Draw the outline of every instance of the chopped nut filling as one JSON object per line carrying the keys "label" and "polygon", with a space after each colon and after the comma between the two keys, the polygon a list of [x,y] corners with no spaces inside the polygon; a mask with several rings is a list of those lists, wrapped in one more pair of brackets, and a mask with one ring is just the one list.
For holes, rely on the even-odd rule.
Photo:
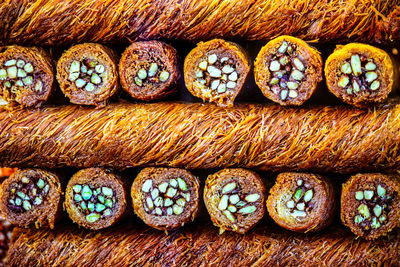
{"label": "chopped nut filling", "polygon": [[297,218],[300,217],[305,217],[307,216],[307,212],[310,212],[314,207],[312,203],[310,202],[314,196],[314,191],[308,183],[304,183],[304,181],[302,180],[297,180],[297,187],[292,195],[290,200],[286,202],[286,207],[289,209],[292,216]]}
{"label": "chopped nut filling", "polygon": [[21,180],[12,184],[8,189],[9,194],[8,207],[12,212],[18,213],[22,213],[30,210],[42,204],[45,200],[49,192],[50,187],[47,181],[37,176],[32,177],[28,177],[24,176]]}
{"label": "chopped nut filling", "polygon": [[305,80],[306,77],[305,70],[306,69],[304,63],[301,58],[297,55],[297,51],[296,46],[285,41],[283,41],[279,48],[278,48],[276,52],[269,60],[270,61],[268,65],[271,73],[271,77],[269,83],[273,92],[279,96],[281,100],[287,100],[297,98],[299,94],[298,92],[298,88],[301,82]]}
{"label": "chopped nut filling", "polygon": [[75,206],[78,207],[79,211],[86,216],[86,220],[91,223],[92,223],[109,216],[112,215],[114,209],[116,205],[116,194],[113,189],[105,186],[99,187],[94,187],[90,185],[86,184],[75,184],[73,187],[73,191],[74,195],[73,197]]}
{"label": "chopped nut filling", "polygon": [[354,54],[348,60],[344,62],[340,68],[340,77],[338,81],[338,86],[344,89],[349,94],[357,93],[363,90],[369,90],[374,91],[380,88],[380,84],[376,70],[377,70],[377,66],[373,59],[367,57],[363,55]]}
{"label": "chopped nut filling", "polygon": [[257,193],[253,193],[243,192],[239,184],[235,182],[230,182],[225,184],[219,192],[221,196],[218,206],[218,209],[223,212],[224,215],[232,222],[236,222],[235,214],[242,214],[240,215],[251,214],[257,210],[258,200],[262,197]]}
{"label": "chopped nut filling", "polygon": [[145,62],[137,72],[133,79],[136,85],[141,87],[146,85],[146,83],[157,84],[167,82],[170,76],[170,71],[166,70],[164,64],[162,64],[159,59],[154,59],[148,62]]}
{"label": "chopped nut filling", "polygon": [[214,95],[222,94],[236,87],[239,75],[236,69],[236,65],[233,59],[226,57],[220,57],[214,53],[209,55],[205,58],[199,62],[196,72],[196,82],[203,88],[207,90],[211,90]]}
{"label": "chopped nut filling", "polygon": [[43,83],[38,72],[35,67],[31,62],[26,62],[25,60],[16,58],[5,61],[0,69],[0,82],[3,88],[9,89],[12,94],[16,94],[17,90],[19,90],[25,87],[29,87],[33,91],[39,93],[43,93]]}
{"label": "chopped nut filling", "polygon": [[106,76],[106,70],[104,65],[100,64],[95,60],[90,59],[86,58],[80,62],[75,60],[71,64],[69,68],[69,75],[68,79],[72,82],[74,82],[75,86],[79,88],[84,88],[85,91],[91,92],[97,89],[103,83]]}
{"label": "chopped nut filling", "polygon": [[389,207],[392,203],[392,199],[390,195],[388,195],[386,190],[384,186],[378,185],[375,191],[371,190],[362,190],[355,192],[354,198],[360,203],[357,207],[357,214],[354,218],[354,222],[360,225],[365,232],[368,232],[374,229],[378,229],[383,225],[387,223],[388,219]]}
{"label": "chopped nut filling", "polygon": [[169,180],[156,185],[151,179],[148,179],[143,183],[141,191],[145,194],[143,201],[144,208],[147,213],[160,216],[171,215],[178,215],[182,214],[186,205],[190,200],[190,192],[186,182],[183,178],[178,177],[178,178]]}

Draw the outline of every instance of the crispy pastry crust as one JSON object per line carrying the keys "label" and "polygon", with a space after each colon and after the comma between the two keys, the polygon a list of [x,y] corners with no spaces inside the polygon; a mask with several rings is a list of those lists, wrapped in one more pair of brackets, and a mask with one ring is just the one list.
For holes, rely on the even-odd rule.
{"label": "crispy pastry crust", "polygon": [[332,171],[346,173],[357,171],[396,169],[400,167],[400,105],[394,103],[368,110],[361,110],[343,106],[302,108],[283,108],[279,106],[247,105],[238,105],[233,109],[219,108],[214,105],[170,103],[142,104],[110,104],[100,109],[72,105],[44,108],[31,111],[22,110],[0,111],[0,166],[40,166],[44,167],[69,166],[81,168],[95,166],[106,166],[121,169],[136,166],[162,166],[181,167],[189,169],[204,168],[242,167],[266,170],[280,171],[297,170]]}
{"label": "crispy pastry crust", "polygon": [[[312,47],[302,40],[291,36],[281,36],[272,40],[262,47],[254,63],[254,70],[255,80],[258,86],[266,97],[273,101],[282,105],[301,105],[310,98],[317,88],[318,84],[323,80],[322,71],[323,65],[321,56],[318,50]],[[298,93],[298,96],[293,99],[288,99],[282,100],[281,95],[273,92],[272,86],[270,84],[272,76],[270,69],[271,58],[276,54],[283,41],[287,42],[290,45],[295,47],[295,52],[290,56],[289,61],[292,61],[295,57],[303,61],[305,68],[303,72],[305,76],[303,80],[299,82],[299,87],[295,89]],[[286,75],[290,76],[290,72]],[[282,88],[287,90],[287,87]]]}
{"label": "crispy pastry crust", "polygon": [[[204,191],[204,202],[212,221],[214,225],[220,228],[220,232],[227,230],[244,234],[258,223],[263,218],[265,211],[265,192],[266,190],[262,181],[258,174],[249,170],[243,169],[224,169],[208,176]],[[231,191],[230,198],[235,195],[239,196],[239,202],[229,200],[226,208],[221,209],[221,202],[224,195],[228,195],[223,192],[225,187],[226,186],[235,182],[235,188]],[[256,207],[252,213],[244,213],[240,212],[241,208],[240,201],[246,204],[247,207],[252,206]],[[258,194],[259,198],[253,202],[246,202],[245,197],[252,194]],[[228,210],[227,206],[236,208],[232,212]],[[229,211],[230,216],[224,214]],[[232,221],[228,218],[233,218],[233,221]]]}
{"label": "crispy pastry crust", "polygon": [[307,235],[284,231],[275,228],[270,225],[258,228],[244,235],[229,232],[219,235],[218,230],[207,223],[199,223],[167,235],[162,232],[150,229],[143,229],[142,225],[127,225],[104,230],[100,233],[96,231],[89,231],[70,226],[58,227],[55,231],[22,229],[18,228],[14,229],[13,238],[8,255],[8,266],[25,266],[36,265],[39,261],[42,265],[53,266],[94,266],[98,265],[115,266],[121,265],[142,266],[207,266],[211,265],[220,266],[322,266],[369,266],[373,265],[396,266],[400,265],[400,237],[397,231],[386,237],[373,241],[368,241],[355,237],[348,231],[342,228],[331,228],[321,234],[311,234]]}
{"label": "crispy pastry crust", "polygon": [[[121,177],[111,172],[111,171],[99,168],[86,168],[88,169],[83,169],[74,174],[69,181],[66,189],[65,202],[64,206],[70,218],[79,225],[88,229],[95,230],[103,229],[111,226],[115,224],[127,214],[129,200],[128,199],[129,194],[128,191],[128,183]],[[112,189],[114,194],[115,201],[110,209],[111,211],[111,216],[102,216],[96,221],[92,222],[88,222],[86,216],[79,207],[79,204],[74,201],[74,185],[88,185],[94,188],[99,188],[106,187]],[[97,203],[100,203],[97,199]]]}
{"label": "crispy pastry crust", "polygon": [[[376,173],[364,173],[352,176],[347,182],[343,184],[341,198],[341,218],[343,223],[350,228],[353,233],[368,240],[373,240],[386,235],[396,227],[400,225],[400,184],[398,175],[387,175]],[[379,192],[376,188],[380,185],[385,191],[382,198],[378,196]],[[368,219],[377,216],[377,221],[375,225],[379,224],[377,229]],[[367,196],[365,193],[367,190],[374,193],[370,201],[366,201]],[[364,193],[364,197],[361,201],[356,199],[356,192]],[[356,217],[358,217],[363,214],[363,222],[356,223]],[[368,211],[363,211],[359,208],[365,204]],[[363,226],[362,224],[368,222],[368,227]],[[386,220],[379,220],[384,216]],[[377,206],[380,207],[378,212],[376,210]],[[369,216],[364,216],[366,212]]]}
{"label": "crispy pastry crust", "polygon": [[[18,60],[22,60],[33,65],[33,72],[24,74],[33,77],[32,84],[28,85],[18,86],[15,90],[8,88],[4,85],[4,82],[0,83],[0,97],[11,104],[16,102],[23,107],[38,107],[48,100],[54,92],[55,88],[55,78],[53,61],[48,53],[44,49],[35,47],[25,47],[14,45],[10,46],[0,47],[0,69],[6,61],[15,59]],[[42,85],[40,90],[35,90],[35,86],[40,78],[41,85]],[[20,80],[24,80],[21,77]]]}
{"label": "crispy pastry crust", "polygon": [[[122,88],[130,94],[133,98],[148,101],[159,99],[163,98],[176,91],[177,87],[177,82],[180,76],[180,72],[177,51],[171,46],[165,43],[158,41],[144,41],[132,43],[122,55],[119,65],[119,72]],[[138,72],[142,68],[147,71],[147,80],[140,86],[136,84],[134,79]],[[154,81],[149,81],[149,71],[151,64],[156,62],[158,70],[154,78],[153,76]],[[163,82],[159,80],[160,71],[167,71],[169,75],[168,79]]]}
{"label": "crispy pastry crust", "polygon": [[[187,89],[195,96],[200,98],[206,102],[213,102],[222,107],[232,107],[235,99],[242,89],[247,79],[251,65],[250,58],[242,47],[235,43],[225,41],[221,39],[215,39],[205,42],[201,42],[186,56],[184,63],[184,76]],[[210,55],[218,55],[219,60],[224,57],[231,59],[232,61],[231,65],[233,65],[238,76],[235,87],[226,89],[226,91],[222,93],[217,93],[217,89],[210,90],[211,82],[209,82],[208,89],[197,81],[197,73],[199,70],[199,66],[200,62],[207,60]]]}
{"label": "crispy pastry crust", "polygon": [[386,42],[400,39],[399,0],[387,1],[361,0],[346,1],[338,0],[328,1],[324,0],[312,1],[296,0],[292,1],[282,0],[269,1],[263,0],[237,1],[227,0],[204,0],[200,1],[182,0],[133,1],[129,0],[111,1],[86,0],[82,1],[47,0],[43,1],[31,0],[8,0],[0,2],[0,41],[4,43],[17,43],[49,45],[62,45],[74,43],[91,42],[111,43],[130,42],[137,40],[166,39],[177,39],[195,41],[215,38],[261,40],[268,40],[283,34],[291,35],[305,40],[322,42],[345,41]]}
{"label": "crispy pastry crust", "polygon": [[[73,46],[66,51],[57,62],[57,79],[63,93],[69,98],[71,103],[85,105],[104,106],[107,102],[117,91],[119,86],[118,83],[118,76],[117,63],[118,59],[115,53],[109,48],[99,44],[93,43],[86,43]],[[71,63],[75,61],[79,62],[91,59],[104,66],[105,69],[103,73],[106,76],[102,76],[102,83],[99,84],[95,90],[91,91],[86,90],[85,87],[78,87],[74,82],[70,80],[70,75]]]}
{"label": "crispy pastry crust", "polygon": [[[52,172],[40,169],[19,169],[15,172],[0,185],[0,209],[5,219],[11,223],[21,227],[34,227],[38,228],[43,227],[49,227],[53,229],[56,222],[62,217],[62,213],[63,191],[59,176]],[[31,209],[23,212],[16,212],[11,209],[9,201],[12,196],[11,191],[12,185],[16,183],[21,183],[21,181],[24,177],[36,179],[42,179],[49,185],[48,194],[43,199],[41,204],[36,206],[33,203]],[[22,190],[27,196],[29,192]]]}
{"label": "crispy pastry crust", "polygon": [[[132,185],[131,194],[133,207],[136,215],[148,225],[156,229],[163,230],[172,230],[181,227],[195,219],[199,212],[200,194],[200,186],[198,178],[193,175],[189,172],[185,170],[176,168],[154,168],[150,167],[142,170],[138,175]],[[178,196],[181,189],[177,184],[178,193],[171,197],[171,199],[185,199],[186,203],[183,206],[182,212],[178,214],[173,213],[168,215],[164,214],[161,216],[150,213],[155,209],[153,208],[148,212],[144,209],[146,201],[146,194],[142,189],[144,184],[148,179],[152,180],[152,188],[158,188],[163,183],[169,183],[173,179],[177,180],[179,178],[184,180],[187,186],[187,190],[184,191],[189,193],[189,198],[179,197]],[[160,205],[164,207],[165,200],[168,196],[169,192],[161,192],[157,190],[162,197],[163,195],[163,203]],[[155,203],[156,198],[153,198],[153,203]],[[180,206],[174,201],[173,205],[177,205]],[[169,206],[173,211],[173,206]],[[175,187],[169,186],[171,189]]]}
{"label": "crispy pastry crust", "polygon": [[[333,220],[335,208],[335,198],[333,186],[329,180],[322,176],[308,173],[282,173],[278,175],[275,185],[271,188],[267,203],[267,207],[269,214],[277,224],[286,229],[298,232],[313,232],[318,231],[328,226]],[[295,212],[288,208],[288,202],[292,199],[296,199],[295,195],[297,190],[304,189],[298,198],[308,205],[309,211],[306,207],[305,212],[306,216],[294,216]],[[306,197],[305,192],[313,192],[313,197],[307,201],[303,201]],[[298,181],[302,181],[299,186]]]}
{"label": "crispy pastry crust", "polygon": [[[389,55],[384,50],[365,44],[355,43],[351,43],[343,46],[339,44],[334,52],[326,59],[324,72],[326,77],[326,83],[329,90],[337,97],[346,103],[357,107],[364,108],[370,105],[382,102],[387,98],[389,94],[397,83],[398,79],[398,75],[395,75],[394,65]],[[372,59],[377,68],[373,70],[377,75],[376,81],[379,81],[380,85],[378,89],[372,90],[368,88],[366,89],[360,88],[362,89],[358,92],[353,91],[349,94],[345,88],[339,86],[339,82],[343,75],[341,68],[345,63],[351,59],[352,55],[358,55],[362,58]],[[368,72],[362,65],[363,71]]]}

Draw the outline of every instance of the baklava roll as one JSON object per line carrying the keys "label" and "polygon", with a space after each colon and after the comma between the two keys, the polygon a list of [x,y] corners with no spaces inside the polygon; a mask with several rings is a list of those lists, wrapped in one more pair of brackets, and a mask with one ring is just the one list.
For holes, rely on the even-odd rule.
{"label": "baklava roll", "polygon": [[151,229],[143,229],[142,225],[125,224],[98,232],[80,229],[72,225],[61,225],[52,231],[48,229],[32,229],[14,228],[13,236],[8,253],[8,266],[12,267],[29,266],[37,266],[39,261],[41,266],[78,266],[82,267],[103,266],[311,266],[400,266],[400,231],[394,231],[389,237],[371,241],[356,238],[343,227],[331,227],[322,233],[306,235],[285,231],[269,225],[263,225],[244,235],[233,233],[219,234],[209,223],[199,222],[191,225],[175,234],[166,235],[162,232]]}
{"label": "baklava roll", "polygon": [[15,102],[24,107],[38,107],[48,100],[55,87],[55,82],[53,66],[51,58],[43,49],[34,47],[25,47],[13,45],[13,46],[0,47],[0,97],[9,104]]}
{"label": "baklava roll", "polygon": [[174,168],[155,168],[152,167],[144,169],[139,173],[134,182],[131,189],[131,194],[134,211],[141,220],[148,225],[156,229],[163,230],[172,230],[183,226],[187,223],[193,221],[197,215],[199,210],[199,204],[200,188],[198,178],[186,170]]}
{"label": "baklava roll", "polygon": [[244,85],[250,70],[250,61],[244,50],[237,44],[219,39],[215,39],[207,42],[200,42],[186,57],[184,63],[184,76],[187,89],[195,96],[200,98],[204,101],[213,102],[220,106],[233,106],[234,101]]}
{"label": "baklava roll", "polygon": [[396,170],[400,169],[400,105],[398,101],[370,109],[357,109],[347,106],[315,106],[304,108],[289,108],[276,105],[256,105],[250,104],[238,105],[234,108],[220,108],[215,105],[198,103],[111,104],[103,108],[91,108],[74,105],[48,107],[32,110],[17,109],[9,110],[0,110],[0,166],[36,166],[53,168],[67,166],[81,168],[99,166],[121,169],[136,167],[158,166],[194,169],[239,167],[281,172],[296,170],[317,172],[353,173],[359,171],[376,171],[388,169]]}
{"label": "baklava roll", "polygon": [[243,234],[256,225],[264,215],[265,211],[264,199],[266,190],[260,177],[254,172],[244,169],[224,169],[214,174],[209,175],[206,181],[204,192],[204,202],[212,221],[214,225],[220,228],[220,234],[227,230]]}
{"label": "baklava roll", "polygon": [[87,105],[104,106],[109,98],[113,96],[117,92],[118,86],[117,57],[111,49],[102,45],[93,43],[86,43],[73,46],[64,53],[58,61],[57,66],[57,79],[60,85],[62,92],[69,98],[71,103],[78,104]]}
{"label": "baklava roll", "polygon": [[134,98],[147,101],[160,99],[176,91],[177,86],[177,82],[180,76],[180,72],[177,51],[172,46],[160,41],[142,41],[133,43],[128,47],[122,55],[119,65],[119,72],[122,88]]}
{"label": "baklava roll", "polygon": [[329,225],[333,219],[335,207],[335,198],[333,186],[330,181],[322,176],[308,173],[301,173],[288,172],[277,175],[276,184],[271,188],[267,201],[267,207],[269,214],[276,223],[282,227],[289,230],[299,232],[315,232]]}
{"label": "baklava roll", "polygon": [[63,192],[59,177],[55,173],[40,169],[19,169],[0,185],[0,209],[2,214],[7,221],[20,227],[30,227],[35,226],[36,228],[45,227],[54,228],[54,224],[62,217],[62,208]]}
{"label": "baklava roll", "polygon": [[126,213],[128,202],[128,197],[127,184],[122,178],[106,169],[96,168],[88,168],[81,170],[74,174],[68,183],[66,190],[65,203],[65,207],[70,217],[75,223],[88,229],[95,230],[106,228],[118,222]]}
{"label": "baklava roll", "polygon": [[162,39],[194,41],[207,40],[218,37],[223,38],[247,40],[269,40],[283,34],[290,35],[320,43],[355,40],[377,43],[388,43],[400,40],[400,7],[399,0],[354,0],[350,1],[336,0],[276,0],[272,1],[262,0],[245,1],[241,0],[204,0],[200,1],[186,0],[154,0],[150,1],[114,0],[79,0],[79,7],[75,1],[60,1],[56,6],[54,0],[8,0],[0,2],[0,43],[21,43],[47,45],[62,45],[79,42],[124,43],[140,40]]}
{"label": "baklava roll", "polygon": [[254,73],[256,83],[266,97],[273,101],[282,105],[301,105],[310,98],[315,91],[318,85],[322,80],[322,73],[323,65],[321,56],[318,50],[310,46],[302,40],[291,36],[280,36],[267,43],[260,51],[254,63]]}
{"label": "baklava roll", "polygon": [[400,221],[400,188],[399,177],[375,173],[369,173],[365,174],[358,174],[353,176],[343,185],[341,197],[341,218],[343,223],[350,228],[353,233],[368,240],[372,240],[388,234],[393,228],[399,225]]}
{"label": "baklava roll", "polygon": [[370,45],[358,43],[349,43],[351,44],[337,46],[334,52],[327,59],[325,65],[325,73],[327,86],[330,91],[337,97],[348,104],[352,105],[356,107],[362,108],[375,103],[383,102],[392,90],[394,81],[399,78],[394,76],[394,67],[390,57],[386,52],[376,47]]}

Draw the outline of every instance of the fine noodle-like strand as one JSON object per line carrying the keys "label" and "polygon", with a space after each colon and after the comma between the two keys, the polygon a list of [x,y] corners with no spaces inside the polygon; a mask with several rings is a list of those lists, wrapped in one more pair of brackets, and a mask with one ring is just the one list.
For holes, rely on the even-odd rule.
{"label": "fine noodle-like strand", "polygon": [[151,265],[158,266],[229,266],[350,266],[370,266],[378,263],[384,266],[398,266],[400,262],[400,235],[398,231],[394,232],[390,236],[373,241],[368,241],[356,238],[346,230],[342,228],[329,228],[322,234],[312,234],[306,235],[288,232],[269,226],[258,228],[244,235],[228,232],[218,236],[218,230],[208,224],[201,223],[191,225],[181,231],[174,232],[167,235],[160,231],[149,229],[143,229],[143,226],[130,224],[103,230],[100,235],[97,231],[89,231],[69,226],[58,227],[55,231],[22,229],[18,228],[13,231],[13,238],[8,255],[8,266],[28,266],[37,264],[39,259],[42,265],[53,266],[92,266],[99,265],[116,266],[120,265],[143,266]]}
{"label": "fine noodle-like strand", "polygon": [[344,224],[349,227],[353,233],[365,239],[372,240],[388,234],[392,229],[400,224],[400,184],[398,175],[388,175],[373,173],[359,174],[353,176],[343,185],[341,199],[341,218]]}
{"label": "fine noodle-like strand", "polygon": [[135,212],[147,225],[160,230],[172,230],[183,226],[187,223],[193,221],[197,215],[199,210],[200,187],[198,178],[186,170],[174,168],[145,168],[139,173],[134,182],[131,189],[132,204]]}
{"label": "fine noodle-like strand", "polygon": [[40,169],[19,169],[8,178],[0,185],[0,209],[5,219],[11,223],[21,227],[49,227],[53,229],[55,224],[62,217],[62,208],[63,194],[59,177],[55,173]]}
{"label": "fine noodle-like strand", "polygon": [[242,167],[276,171],[300,170],[329,171],[345,173],[360,171],[387,169],[399,169],[400,162],[400,105],[394,103],[365,110],[342,106],[331,107],[285,108],[274,105],[238,105],[234,108],[219,108],[214,105],[170,103],[140,104],[121,104],[110,104],[102,109],[74,106],[76,105],[49,107],[30,111],[22,110],[0,110],[0,166],[40,166],[44,167],[69,166],[81,168],[95,166],[106,166],[121,169],[137,166],[160,166],[181,167],[189,169],[204,168]]}
{"label": "fine noodle-like strand", "polygon": [[9,104],[15,102],[24,107],[38,107],[48,100],[55,88],[55,80],[52,60],[48,54],[43,49],[34,47],[25,47],[13,45],[11,46],[0,47],[0,97]]}
{"label": "fine noodle-like strand", "polygon": [[81,170],[74,174],[68,183],[66,190],[65,203],[65,207],[71,219],[79,225],[92,230],[96,230],[106,228],[115,224],[126,214],[128,203],[128,190],[127,182],[121,177],[108,170],[99,168],[88,168]]}
{"label": "fine noodle-like strand", "polygon": [[261,179],[256,173],[245,169],[224,169],[216,173],[208,176],[204,191],[204,202],[213,223],[220,228],[220,234],[227,230],[237,232],[243,234],[256,225],[264,215],[265,209],[265,188]]}
{"label": "fine noodle-like strand", "polygon": [[57,79],[64,94],[69,98],[71,103],[78,104],[87,105],[104,106],[110,98],[117,92],[118,88],[117,58],[114,52],[109,48],[99,44],[91,43],[86,43],[73,46],[64,53],[58,61],[57,66]]}
{"label": "fine noodle-like strand", "polygon": [[395,73],[393,64],[389,55],[384,51],[378,48],[369,45],[357,43],[351,43],[344,46],[337,46],[336,50],[327,58],[325,65],[325,72],[327,87],[333,94],[343,101],[351,105],[362,108],[366,106],[384,101],[397,83],[398,77]]}
{"label": "fine noodle-like strand", "polygon": [[177,83],[180,76],[180,72],[177,51],[171,46],[165,43],[158,41],[143,41],[133,43],[128,47],[122,55],[119,65],[119,75],[121,80],[122,88],[130,94],[134,98],[147,101],[160,99],[176,91]]}
{"label": "fine noodle-like strand", "polygon": [[118,1],[106,0],[73,0],[69,1],[59,0],[9,0],[0,2],[0,42],[51,45],[62,45],[74,43],[91,42],[111,43],[130,42],[137,40],[166,39],[180,39],[193,41],[217,38],[260,40],[268,40],[283,34],[292,35],[302,39],[323,42],[358,40],[368,42],[387,42],[400,39],[400,0],[386,1],[362,0],[345,1],[339,0],[316,0],[312,1],[298,0],[277,0],[273,1],[259,0],[242,1],[238,0],[204,0],[200,1],[186,0],[166,0],[140,1],[122,0]]}
{"label": "fine noodle-like strand", "polygon": [[297,38],[289,36],[280,36],[267,43],[260,51],[255,61],[255,80],[264,95],[273,101],[283,105],[301,105],[310,98],[315,91],[319,82],[322,81],[322,59],[318,50],[310,46],[305,42]]}
{"label": "fine noodle-like strand", "polygon": [[334,214],[335,203],[335,196],[333,186],[329,180],[323,176],[306,173],[282,173],[278,175],[275,185],[271,189],[267,202],[267,206],[269,214],[278,225],[292,231],[301,232],[313,232],[318,231],[326,227],[332,222]]}

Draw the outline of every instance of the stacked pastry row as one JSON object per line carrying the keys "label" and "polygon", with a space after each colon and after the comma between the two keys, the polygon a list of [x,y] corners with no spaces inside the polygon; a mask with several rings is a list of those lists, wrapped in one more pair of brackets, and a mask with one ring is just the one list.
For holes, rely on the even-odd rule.
{"label": "stacked pastry row", "polygon": [[328,6],[326,0],[313,0],[311,3],[303,0],[287,1],[279,0],[275,1],[255,0],[250,1],[230,0],[204,0],[196,2],[192,0],[166,0],[140,1],[122,0],[118,1],[106,0],[97,1],[91,0],[80,0],[79,5],[70,1],[59,1],[60,5],[55,5],[53,0],[21,0],[19,1],[4,1],[0,3],[0,17],[2,18],[0,30],[0,43],[9,43],[51,45],[62,45],[79,42],[125,43],[137,40],[146,40],[158,38],[189,41],[208,40],[217,37],[252,40],[268,40],[284,33],[320,43],[354,40],[377,43],[386,43],[400,40],[399,22],[400,2],[396,0],[391,1],[355,0],[351,2],[344,2],[340,0],[331,0]]}
{"label": "stacked pastry row", "polygon": [[[158,41],[144,41],[131,44],[124,52],[118,63],[118,57],[113,50],[100,44],[88,43],[73,46],[65,52],[57,62],[56,75],[58,83],[63,93],[69,98],[70,102],[76,104],[102,106],[119,91],[120,86],[135,99],[148,101],[160,99],[176,91],[181,70],[177,52],[171,45]],[[319,52],[302,40],[289,36],[280,36],[267,43],[260,51],[254,62],[254,77],[258,86],[267,98],[282,105],[301,105],[310,98],[317,89],[323,79],[323,62]],[[384,101],[397,83],[398,74],[389,55],[384,50],[365,44],[351,43],[344,46],[339,46],[328,58],[325,63],[326,84],[331,92],[346,103],[359,107],[364,107]],[[187,89],[195,96],[221,106],[233,106],[235,99],[247,81],[252,65],[252,61],[243,48],[236,44],[219,39],[215,39],[207,42],[200,42],[186,57],[184,63],[184,78]],[[18,103],[26,107],[38,107],[47,100],[55,89],[56,85],[52,59],[43,49],[17,46],[9,46],[4,48],[0,54],[0,96],[8,103]]]}
{"label": "stacked pastry row", "polygon": [[104,265],[111,266],[115,265],[144,266],[208,266],[212,264],[218,266],[355,266],[369,266],[373,265],[396,266],[400,265],[400,231],[394,231],[385,238],[381,238],[371,241],[357,238],[342,227],[330,227],[324,231],[312,234],[304,234],[285,231],[271,225],[266,225],[258,227],[244,235],[229,232],[219,235],[216,229],[208,223],[198,222],[189,225],[182,230],[173,232],[167,235],[163,232],[144,227],[140,225],[124,224],[99,231],[90,231],[71,225],[60,225],[55,230],[43,229],[32,229],[16,228],[13,232],[13,241],[8,252],[8,266],[28,266],[37,265],[39,259],[41,265],[52,266],[89,266]]}
{"label": "stacked pastry row", "polygon": [[[8,221],[21,227],[47,227],[54,228],[55,223],[61,218],[63,206],[72,220],[80,226],[93,230],[103,229],[113,225],[129,214],[129,208],[131,201],[135,214],[147,225],[160,230],[175,230],[194,220],[200,211],[200,199],[202,198],[213,223],[220,228],[220,234],[226,230],[244,234],[262,219],[267,208],[269,215],[277,224],[286,229],[303,233],[320,231],[331,223],[335,214],[336,203],[334,187],[329,179],[320,175],[290,172],[279,174],[268,195],[263,180],[255,172],[244,169],[224,169],[208,176],[202,193],[198,178],[186,170],[174,168],[146,168],[141,171],[131,185],[126,178],[108,170],[97,168],[89,168],[78,171],[68,182],[64,192],[63,178],[53,172],[37,169],[19,169],[0,186],[0,210]],[[379,174],[355,174],[343,185],[340,204],[342,222],[357,235],[369,240],[385,235],[400,223],[400,180],[398,176]]]}
{"label": "stacked pastry row", "polygon": [[189,169],[204,169],[238,167],[278,172],[299,171],[345,173],[394,171],[400,169],[400,105],[397,101],[369,109],[356,109],[346,106],[315,106],[304,108],[285,108],[278,105],[257,105],[253,104],[237,105],[233,108],[221,108],[211,104],[169,103],[134,104],[125,103],[111,104],[101,108],[97,108],[74,105],[47,107],[36,109],[0,109],[0,166],[53,168],[66,167],[86,168],[91,167],[109,167],[120,170],[132,167],[165,166]]}

